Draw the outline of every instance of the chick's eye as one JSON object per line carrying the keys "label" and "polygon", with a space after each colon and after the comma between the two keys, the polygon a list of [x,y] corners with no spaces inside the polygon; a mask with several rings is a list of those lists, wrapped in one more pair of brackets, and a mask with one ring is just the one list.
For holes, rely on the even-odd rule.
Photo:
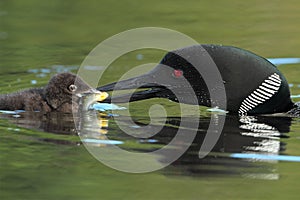
{"label": "chick's eye", "polygon": [[173,71],[173,76],[177,78],[184,76],[183,75],[183,71],[178,69],[177,69]]}
{"label": "chick's eye", "polygon": [[77,86],[73,84],[69,86],[69,90],[72,92],[75,92],[77,90]]}

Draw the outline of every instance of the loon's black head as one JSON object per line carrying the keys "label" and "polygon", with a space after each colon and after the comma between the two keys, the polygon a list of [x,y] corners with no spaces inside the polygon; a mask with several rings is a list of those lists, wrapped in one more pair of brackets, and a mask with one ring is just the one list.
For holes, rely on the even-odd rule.
{"label": "loon's black head", "polygon": [[[202,75],[203,70],[209,70],[210,65],[205,57],[209,56],[213,61],[219,70],[226,93],[227,110],[231,113],[248,114],[261,114],[283,112],[288,111],[293,105],[290,98],[290,94],[288,84],[283,75],[278,71],[276,67],[265,59],[250,52],[245,50],[229,46],[207,45],[198,45],[180,49],[167,53],[159,64],[151,71],[143,75],[129,79],[113,83],[97,88],[102,91],[122,90],[140,88],[149,88],[147,90],[136,92],[131,95],[125,95],[114,97],[106,101],[118,102],[135,101],[152,98],[166,98],[173,101],[183,103],[210,106],[212,101],[205,79]],[[189,58],[193,58],[198,56],[199,59],[192,65]],[[215,86],[212,90],[217,90],[219,86]],[[191,97],[196,95],[196,99]]]}

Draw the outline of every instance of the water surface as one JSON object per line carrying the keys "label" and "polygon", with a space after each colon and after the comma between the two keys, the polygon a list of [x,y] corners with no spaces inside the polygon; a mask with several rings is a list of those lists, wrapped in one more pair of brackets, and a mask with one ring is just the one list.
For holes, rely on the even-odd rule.
{"label": "water surface", "polygon": [[[40,113],[28,113],[0,114],[0,195],[1,199],[186,199],[298,199],[300,173],[299,162],[281,161],[279,156],[300,156],[300,144],[299,139],[300,123],[298,118],[274,117],[263,116],[242,120],[232,116],[227,116],[223,132],[212,152],[205,158],[199,159],[198,153],[206,133],[209,120],[216,115],[201,108],[200,124],[195,140],[186,153],[170,166],[155,172],[140,174],[130,174],[117,171],[102,164],[89,153],[78,136],[72,115],[62,114],[40,115]],[[300,29],[298,25],[300,15],[298,11],[299,2],[293,0],[264,2],[253,0],[247,2],[234,0],[213,4],[209,1],[194,1],[183,4],[175,1],[153,1],[149,2],[131,1],[60,1],[42,2],[34,0],[2,0],[0,6],[0,93],[7,93],[30,87],[40,87],[45,85],[53,74],[64,71],[76,72],[84,58],[98,43],[111,36],[127,29],[146,26],[166,27],[180,31],[194,38],[200,43],[210,43],[232,45],[247,49],[268,58],[299,58],[299,39]],[[146,101],[132,103],[129,109],[137,126],[128,125],[128,117],[120,111],[119,116],[105,118],[108,122],[108,128],[101,129],[93,124],[88,132],[84,129],[88,145],[92,145],[96,148],[106,148],[110,145],[101,143],[101,137],[105,134],[110,140],[122,142],[117,145],[126,150],[138,152],[148,152],[162,147],[174,137],[182,120],[193,122],[193,116],[187,116],[181,120],[178,105],[161,99],[154,99]],[[115,81],[125,72],[135,66],[151,62],[159,62],[165,52],[152,50],[141,50],[124,55],[110,66],[102,80],[101,84]],[[149,122],[148,109],[155,102],[164,105],[169,115],[165,125],[159,117],[149,128],[150,132],[163,124],[163,129],[156,135],[148,139],[139,139],[128,136],[118,127],[115,121],[119,120],[132,131],[136,133]],[[290,84],[292,95],[295,95],[294,101],[300,100],[296,95],[300,94],[299,64],[280,64],[279,70],[283,72]],[[274,155],[270,161],[253,155]],[[236,158],[240,154],[253,156],[249,158]],[[161,159],[156,162],[165,161]]]}

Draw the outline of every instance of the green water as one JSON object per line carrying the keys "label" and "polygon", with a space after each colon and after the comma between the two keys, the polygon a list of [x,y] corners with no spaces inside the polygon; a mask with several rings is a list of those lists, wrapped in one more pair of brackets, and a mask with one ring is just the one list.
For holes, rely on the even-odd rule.
{"label": "green water", "polygon": [[[300,57],[299,50],[300,43],[299,10],[300,2],[295,0],[281,1],[260,1],[256,0],[244,1],[233,0],[213,2],[208,0],[200,1],[145,1],[57,1],[45,2],[29,0],[0,0],[0,93],[7,93],[30,87],[37,87],[45,85],[53,74],[65,69],[70,69],[74,72],[86,56],[98,43],[115,34],[133,28],[148,26],[163,27],[179,31],[192,37],[200,43],[210,43],[232,45],[247,49],[268,58],[293,57]],[[79,138],[72,130],[68,116],[63,119],[64,124],[43,119],[43,124],[35,118],[28,121],[14,118],[0,119],[0,199],[299,199],[300,164],[296,162],[278,162],[272,163],[221,159],[213,160],[219,156],[212,155],[202,162],[197,157],[189,157],[198,151],[193,150],[178,162],[171,166],[155,172],[140,174],[130,174],[117,171],[102,164],[92,156],[80,142]],[[108,69],[103,80],[103,84],[113,81],[134,66],[149,62],[158,62],[164,53],[157,51],[145,51],[143,60],[136,60],[136,52],[123,56]],[[279,153],[289,155],[300,156],[300,145],[299,138],[300,124],[299,119],[293,119],[288,126],[287,136],[280,139],[281,145],[285,148]],[[289,82],[295,84],[291,89],[292,94],[300,94],[299,64],[278,66]],[[237,144],[234,134],[239,135],[239,130],[229,122],[224,139],[223,147],[228,154],[239,148],[231,146],[227,152],[225,143]],[[147,111],[142,103],[134,103],[131,111],[133,116],[141,122],[146,121],[141,114]],[[137,150],[147,150],[158,147],[150,144],[145,145],[129,140],[124,144],[124,148]],[[111,118],[108,133],[115,139],[121,139],[120,131]],[[163,100],[154,100],[148,103],[161,102],[169,106],[173,117],[177,112],[177,105]],[[274,179],[246,176],[245,174],[253,173],[276,174]],[[51,73],[33,73],[33,69],[48,69]],[[56,133],[66,131],[65,135]]]}

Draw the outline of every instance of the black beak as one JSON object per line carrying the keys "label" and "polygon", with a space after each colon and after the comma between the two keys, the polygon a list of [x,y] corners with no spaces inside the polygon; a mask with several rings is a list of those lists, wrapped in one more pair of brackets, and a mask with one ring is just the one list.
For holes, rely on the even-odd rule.
{"label": "black beak", "polygon": [[115,91],[119,90],[140,89],[141,89],[141,91],[133,92],[135,93],[121,95],[110,97],[101,102],[110,103],[110,102],[117,103],[123,103],[136,101],[153,98],[160,97],[161,97],[162,92],[163,93],[169,90],[164,87],[164,86],[157,84],[155,80],[155,76],[154,76],[149,73],[144,75],[143,75],[125,80],[120,81],[112,83],[96,88],[98,90],[102,92]]}

